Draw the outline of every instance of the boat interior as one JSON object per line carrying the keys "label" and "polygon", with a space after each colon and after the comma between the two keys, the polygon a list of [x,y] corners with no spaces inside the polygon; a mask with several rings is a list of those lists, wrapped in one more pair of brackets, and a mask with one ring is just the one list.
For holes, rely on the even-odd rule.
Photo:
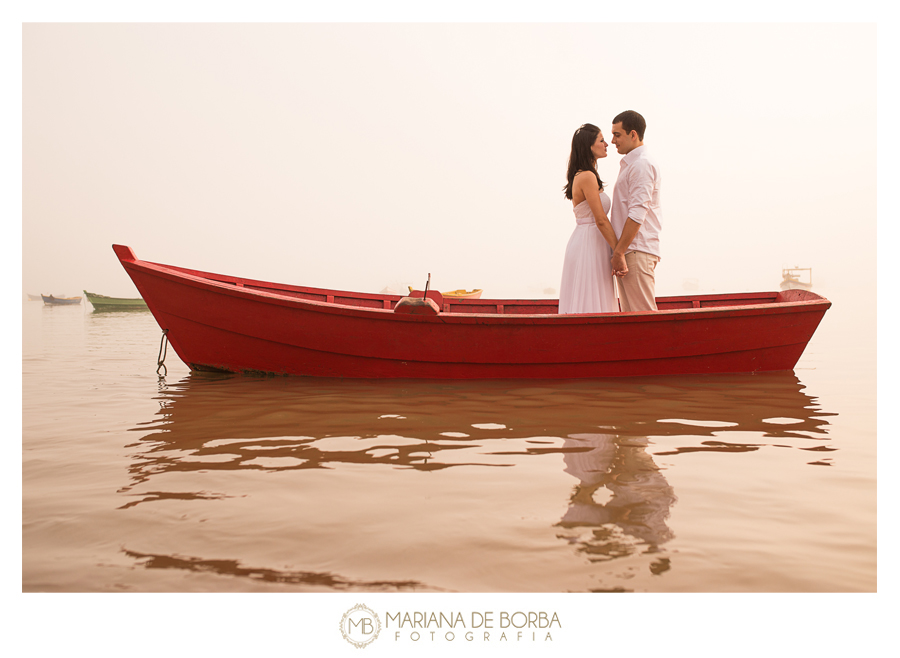
{"label": "boat interior", "polygon": [[[403,296],[378,293],[364,293],[288,285],[204,272],[174,266],[155,264],[167,269],[213,281],[251,290],[255,290],[300,299],[352,307],[391,310]],[[795,302],[810,299],[819,299],[817,295],[798,289],[773,292],[757,292],[657,297],[657,306],[660,311],[686,309],[714,308]],[[436,301],[442,313],[540,315],[557,313],[558,299],[462,299],[442,296],[438,291],[429,291],[428,296]],[[421,291],[416,292],[412,295],[422,297]]]}

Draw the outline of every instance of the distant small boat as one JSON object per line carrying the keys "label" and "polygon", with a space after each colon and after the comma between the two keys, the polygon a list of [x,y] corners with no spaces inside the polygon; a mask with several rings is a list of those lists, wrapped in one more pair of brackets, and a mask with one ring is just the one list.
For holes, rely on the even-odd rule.
{"label": "distant small boat", "polygon": [[81,297],[56,297],[52,295],[40,295],[45,305],[76,305],[81,303]]}
{"label": "distant small boat", "polygon": [[42,299],[42,295],[37,295],[27,294],[28,300],[29,301],[41,301]]}
{"label": "distant small boat", "polygon": [[[781,290],[797,289],[806,290],[812,290],[812,285],[811,268],[802,268],[797,267],[793,268],[783,268],[782,273],[783,279],[780,285]],[[801,280],[801,272],[808,272],[808,281]]]}
{"label": "distant small boat", "polygon": [[[470,291],[463,289],[450,291],[444,292],[441,293],[444,298],[448,297],[456,299],[480,299],[483,291],[483,289],[474,289]],[[416,292],[411,286],[408,286],[410,294],[412,294]]]}
{"label": "distant small boat", "polygon": [[141,298],[119,298],[107,296],[89,292],[85,290],[84,294],[88,300],[96,310],[120,310],[143,309],[148,308],[146,302]]}

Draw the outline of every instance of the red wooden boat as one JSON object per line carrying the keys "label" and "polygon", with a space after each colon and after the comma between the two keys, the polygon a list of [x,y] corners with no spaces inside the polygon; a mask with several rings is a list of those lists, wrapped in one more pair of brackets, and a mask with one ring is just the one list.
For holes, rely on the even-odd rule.
{"label": "red wooden boat", "polygon": [[557,300],[453,299],[428,291],[438,314],[394,313],[400,295],[360,293],[277,284],[138,260],[129,246],[112,245],[118,257],[179,357],[193,370],[284,374],[328,377],[470,379],[509,378],[581,378],[792,370],[831,302],[806,290],[669,297],[657,298],[657,312],[557,315]]}

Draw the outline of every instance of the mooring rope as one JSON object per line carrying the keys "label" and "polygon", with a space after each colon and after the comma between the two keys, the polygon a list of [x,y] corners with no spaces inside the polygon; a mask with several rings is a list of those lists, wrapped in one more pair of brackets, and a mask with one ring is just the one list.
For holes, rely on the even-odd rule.
{"label": "mooring rope", "polygon": [[163,329],[163,334],[161,339],[160,352],[158,358],[158,363],[157,374],[160,374],[161,369],[163,371],[161,374],[164,377],[168,372],[164,363],[166,355],[168,342],[167,339],[167,335],[168,329]]}

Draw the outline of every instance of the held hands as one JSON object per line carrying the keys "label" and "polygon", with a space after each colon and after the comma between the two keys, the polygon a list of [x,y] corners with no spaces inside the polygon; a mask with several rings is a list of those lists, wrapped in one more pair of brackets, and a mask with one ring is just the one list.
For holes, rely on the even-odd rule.
{"label": "held hands", "polygon": [[622,277],[628,273],[628,268],[625,261],[624,254],[614,253],[611,259],[612,274],[615,276]]}

